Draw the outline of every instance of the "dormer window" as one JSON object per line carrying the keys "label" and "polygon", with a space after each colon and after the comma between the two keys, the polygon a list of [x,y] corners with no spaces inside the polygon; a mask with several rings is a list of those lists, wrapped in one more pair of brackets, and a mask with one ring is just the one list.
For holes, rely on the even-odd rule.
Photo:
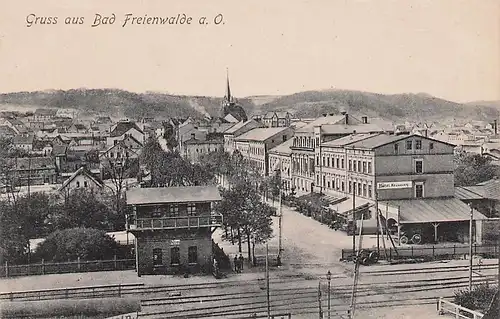
{"label": "dormer window", "polygon": [[411,140],[407,140],[406,143],[406,149],[408,150],[412,150],[413,146],[413,141]]}

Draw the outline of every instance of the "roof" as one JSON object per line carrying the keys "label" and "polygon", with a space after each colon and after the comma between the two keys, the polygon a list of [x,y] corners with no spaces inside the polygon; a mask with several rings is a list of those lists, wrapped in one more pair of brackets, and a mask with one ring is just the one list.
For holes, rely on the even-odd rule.
{"label": "roof", "polygon": [[0,125],[0,135],[3,136],[14,136],[16,133],[13,129],[8,126],[4,125]]}
{"label": "roof", "polygon": [[485,199],[484,195],[479,192],[479,193],[474,190],[467,187],[462,187],[459,186],[455,187],[455,197],[461,200],[476,200]]}
{"label": "roof", "polygon": [[276,128],[255,128],[247,132],[236,138],[234,139],[237,141],[264,141],[282,132],[290,129],[286,127],[280,127]]}
{"label": "roof", "polygon": [[68,150],[68,146],[66,145],[55,145],[53,146],[52,155],[56,156],[59,155],[66,155]]}
{"label": "roof", "polygon": [[84,130],[88,128],[83,124],[79,123],[74,123],[76,124],[73,124],[75,128],[79,130]]}
{"label": "roof", "polygon": [[118,122],[111,132],[109,137],[116,137],[121,136],[131,129],[133,128],[140,132],[140,134],[144,132],[137,126],[135,122],[126,121],[120,121],[122,122]]}
{"label": "roof", "polygon": [[57,109],[48,109],[42,108],[44,109],[39,108],[41,109],[36,109],[34,114],[36,115],[43,116],[55,116],[57,113]]}
{"label": "roof", "polygon": [[352,148],[374,149],[394,142],[406,139],[412,137],[417,137],[421,139],[424,139],[433,141],[455,147],[452,144],[426,137],[414,134],[410,135],[399,135],[381,134],[374,137],[367,139],[362,140],[351,144]]}
{"label": "roof", "polygon": [[221,140],[213,139],[205,140],[201,140],[194,138],[190,138],[190,139],[185,141],[184,144],[197,144],[195,145],[202,144],[223,144],[223,141]]}
{"label": "roof", "polygon": [[481,187],[486,198],[491,199],[500,200],[500,180],[495,178],[484,182],[480,183],[475,186],[476,188]]}
{"label": "roof", "polygon": [[393,132],[395,128],[391,125],[383,125],[373,124],[367,123],[369,124],[348,124],[350,125],[342,124],[326,124],[321,126],[321,132],[325,134],[340,134],[361,133],[367,133],[384,132],[386,131]]}
{"label": "roof", "polygon": [[293,152],[292,151],[289,147],[293,145],[293,139],[288,139],[288,140],[271,149],[269,152],[271,154],[289,155]]}
{"label": "roof", "polygon": [[78,176],[81,175],[86,175],[89,179],[93,180],[96,185],[101,188],[104,186],[104,183],[99,179],[92,175],[89,170],[84,167],[80,167],[79,169],[72,174],[69,178],[65,180],[59,189],[59,191],[63,190],[68,184]]}
{"label": "roof", "polygon": [[15,137],[14,135],[13,142],[15,144],[33,144],[34,138],[34,136],[32,135],[16,135]]}
{"label": "roof", "polygon": [[173,203],[200,202],[207,202],[220,201],[221,197],[218,188],[214,186],[192,186],[188,187],[170,187],[148,188],[136,188],[126,191],[127,204],[132,205],[150,204]]}
{"label": "roof", "polygon": [[241,121],[235,124],[224,132],[226,134],[233,134],[239,130],[241,128],[242,128],[248,124],[252,122],[254,122],[258,124],[258,122],[253,119],[251,119],[247,121]]}
{"label": "roof", "polygon": [[322,143],[321,146],[332,147],[340,147],[354,143],[362,140],[376,136],[380,135],[379,134],[363,133],[361,134],[353,134],[343,137],[327,142]]}
{"label": "roof", "polygon": [[[402,224],[407,223],[418,223],[441,222],[466,221],[470,220],[470,207],[459,199],[454,197],[450,197],[446,198],[434,198],[420,199],[382,201],[378,204],[383,206],[387,204],[392,207],[400,207],[400,221]],[[484,215],[475,210],[474,211],[473,220],[481,220],[488,219]]]}
{"label": "roof", "polygon": [[345,119],[345,115],[336,115],[332,116],[323,116],[316,119],[307,125],[304,126],[297,130],[297,132],[313,132],[314,128],[314,127],[329,124],[339,124],[340,122],[344,123]]}

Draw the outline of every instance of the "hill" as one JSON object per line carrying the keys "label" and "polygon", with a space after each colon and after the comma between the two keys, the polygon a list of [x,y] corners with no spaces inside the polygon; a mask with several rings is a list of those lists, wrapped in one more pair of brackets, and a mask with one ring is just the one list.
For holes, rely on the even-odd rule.
{"label": "hill", "polygon": [[[238,99],[238,103],[243,107],[248,115],[262,114],[268,111],[288,111],[299,117],[316,117],[326,113],[338,113],[344,109],[353,114],[362,114],[372,117],[380,117],[392,120],[439,120],[451,118],[465,119],[489,120],[500,117],[500,101],[473,102],[465,104],[457,103],[434,97],[426,93],[386,95],[366,92],[343,90],[323,90],[321,91],[309,91],[283,96],[255,96]],[[61,90],[26,92],[0,94],[0,108],[11,108],[16,106],[29,107],[73,108],[80,110],[84,114],[108,114],[113,116],[134,119],[145,117],[163,118],[172,117],[203,117],[207,114],[213,117],[220,116],[221,106],[221,98],[201,96],[184,96],[153,92],[141,93],[134,93],[116,89],[74,89],[65,91]]]}
{"label": "hill", "polygon": [[500,109],[490,105],[461,104],[437,98],[424,93],[387,95],[356,91],[340,90],[325,90],[323,91],[308,91],[280,97],[259,107],[268,110],[287,110],[299,117],[315,117],[324,113],[338,113],[343,110],[356,114],[364,114],[371,117],[381,117],[393,120],[409,119],[414,120],[431,120],[449,118],[456,118],[485,120],[499,117]]}

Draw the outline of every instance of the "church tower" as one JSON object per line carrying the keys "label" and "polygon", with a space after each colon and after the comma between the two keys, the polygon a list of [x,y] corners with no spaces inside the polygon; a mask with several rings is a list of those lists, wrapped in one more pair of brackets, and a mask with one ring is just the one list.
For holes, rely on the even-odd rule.
{"label": "church tower", "polygon": [[231,91],[228,71],[226,68],[226,92],[224,97],[222,101],[222,110],[221,114],[222,118],[226,118],[230,114],[232,118],[236,121],[247,121],[247,117],[246,113],[242,107],[238,105],[236,99],[231,95]]}

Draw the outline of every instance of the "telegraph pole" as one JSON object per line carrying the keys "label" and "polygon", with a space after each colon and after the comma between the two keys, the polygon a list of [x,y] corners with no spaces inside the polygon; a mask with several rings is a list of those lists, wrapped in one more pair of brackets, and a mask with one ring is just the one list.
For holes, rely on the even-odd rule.
{"label": "telegraph pole", "polygon": [[279,249],[278,256],[282,257],[281,256],[282,248],[282,222],[283,218],[282,209],[282,192],[280,187],[279,202]]}
{"label": "telegraph pole", "polygon": [[470,216],[469,235],[469,291],[472,291],[472,279],[473,259],[473,255],[472,257],[473,251],[472,247],[473,239],[472,241],[473,231],[473,210],[472,205],[469,204],[470,208]]}
{"label": "telegraph pole", "polygon": [[352,243],[353,257],[355,256],[356,248],[356,217],[355,212],[356,212],[355,208],[356,208],[355,202],[356,198],[356,182],[353,181],[353,202],[352,209],[353,213],[352,230]]}
{"label": "telegraph pole", "polygon": [[269,258],[268,243],[266,243],[266,287],[267,305],[267,313],[268,319],[272,318],[271,317],[270,312],[271,314],[270,307],[270,296],[269,277],[269,262],[268,260]]}

